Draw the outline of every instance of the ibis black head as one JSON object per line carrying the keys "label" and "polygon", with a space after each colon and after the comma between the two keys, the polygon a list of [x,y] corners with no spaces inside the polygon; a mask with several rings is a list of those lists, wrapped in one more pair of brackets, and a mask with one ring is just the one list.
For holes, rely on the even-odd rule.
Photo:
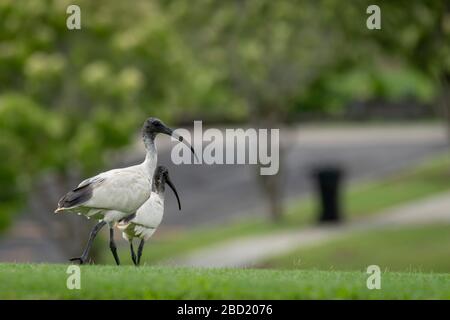
{"label": "ibis black head", "polygon": [[173,130],[168,127],[160,120],[156,118],[150,117],[144,122],[143,129],[143,135],[146,136],[156,136],[156,134],[161,133],[169,135],[172,135]]}
{"label": "ibis black head", "polygon": [[175,187],[171,181],[169,175],[168,170],[166,167],[162,166],[158,166],[155,171],[153,179],[153,186],[154,192],[161,193],[165,192],[165,183],[167,183],[173,191],[176,197],[178,202],[179,210],[181,210],[181,206],[179,197]]}
{"label": "ibis black head", "polygon": [[198,162],[198,159],[193,148],[189,143],[185,141],[183,137],[174,132],[174,130],[165,125],[159,118],[150,117],[145,121],[142,129],[144,140],[147,138],[154,139],[158,133],[169,135],[188,146]]}

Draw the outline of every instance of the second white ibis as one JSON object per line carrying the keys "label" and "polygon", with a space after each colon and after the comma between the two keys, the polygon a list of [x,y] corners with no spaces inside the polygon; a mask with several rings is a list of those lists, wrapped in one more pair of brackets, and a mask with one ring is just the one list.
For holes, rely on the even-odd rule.
{"label": "second white ibis", "polygon": [[[122,232],[123,237],[130,243],[130,249],[133,262],[136,266],[140,264],[140,261],[144,244],[154,233],[162,220],[164,211],[164,200],[165,184],[167,183],[173,191],[177,199],[179,210],[181,210],[181,206],[178,194],[175,187],[169,178],[168,169],[163,166],[158,166],[153,177],[152,188],[152,192],[148,200],[138,209],[136,213],[124,219],[117,224],[117,226]],[[136,256],[133,246],[133,238],[137,238],[141,239]]]}

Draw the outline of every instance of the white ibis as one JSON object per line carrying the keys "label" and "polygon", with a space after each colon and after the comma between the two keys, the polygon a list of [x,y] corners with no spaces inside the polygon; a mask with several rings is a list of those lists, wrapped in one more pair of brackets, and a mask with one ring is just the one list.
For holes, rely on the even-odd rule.
{"label": "white ibis", "polygon": [[158,133],[170,135],[187,145],[195,156],[194,150],[191,145],[156,118],[148,118],[144,123],[142,130],[143,141],[146,149],[146,156],[144,161],[139,165],[107,171],[82,181],[78,186],[60,199],[55,213],[67,211],[85,215],[100,220],[92,230],[86,247],[81,256],[69,260],[78,261],[82,264],[87,261],[88,254],[93,241],[101,228],[108,223],[110,230],[110,248],[117,264],[120,263],[113,237],[113,228],[115,223],[126,217],[135,213],[144,204],[151,194],[152,180],[157,163],[157,152],[154,139]]}
{"label": "white ibis", "polygon": [[[161,223],[164,211],[164,200],[165,182],[169,185],[173,191],[178,201],[179,210],[181,210],[181,204],[175,187],[169,178],[168,169],[163,166],[158,166],[153,177],[152,188],[152,192],[148,200],[138,209],[136,213],[120,221],[117,226],[122,232],[123,238],[127,240],[130,244],[131,255],[133,262],[137,267],[140,263],[140,260],[145,241],[147,241],[153,234],[160,223]],[[133,244],[133,238],[137,238],[141,239],[138,249],[137,256],[134,251]]]}

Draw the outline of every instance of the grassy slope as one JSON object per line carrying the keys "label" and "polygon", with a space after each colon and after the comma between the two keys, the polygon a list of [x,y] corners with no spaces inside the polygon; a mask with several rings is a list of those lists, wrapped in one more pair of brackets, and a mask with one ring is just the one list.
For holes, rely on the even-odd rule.
{"label": "grassy slope", "polygon": [[44,299],[65,298],[86,299],[90,298],[99,299],[234,299],[242,298],[255,299],[330,299],[338,298],[350,299],[450,299],[450,274],[390,273],[382,273],[381,290],[368,290],[366,286],[367,274],[360,272],[296,271],[217,269],[163,268],[146,266],[138,268],[127,266],[118,267],[112,266],[83,266],[81,270],[81,290],[67,290],[66,285],[66,265],[0,264],[0,299],[28,299],[37,298]]}
{"label": "grassy slope", "polygon": [[450,272],[450,258],[449,254],[450,236],[450,225],[430,225],[424,226],[404,227],[353,234],[344,238],[336,239],[326,243],[297,250],[279,257],[269,259],[263,266],[294,269],[308,269],[312,268],[346,270],[361,270],[372,264],[379,265],[383,270],[398,271],[411,270],[433,272]]}
{"label": "grassy slope", "polygon": [[[450,160],[447,154],[417,167],[408,170],[386,179],[369,183],[354,185],[344,194],[344,202],[347,219],[357,219],[412,200],[418,200],[443,191],[450,190],[449,176],[450,172]],[[165,238],[153,238],[147,245],[143,259],[149,262],[153,262],[208,245],[233,238],[266,233],[283,229],[298,228],[314,221],[315,213],[315,206],[312,199],[303,199],[292,204],[287,211],[284,221],[275,223],[263,218],[244,218],[230,224],[210,227],[169,236]],[[108,250],[103,250],[101,262],[113,263],[112,257]],[[122,256],[129,257],[128,248],[120,250]]]}

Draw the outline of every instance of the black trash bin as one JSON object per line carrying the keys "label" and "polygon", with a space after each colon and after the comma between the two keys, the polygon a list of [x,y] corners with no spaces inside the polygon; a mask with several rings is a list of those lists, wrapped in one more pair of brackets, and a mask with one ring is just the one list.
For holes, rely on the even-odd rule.
{"label": "black trash bin", "polygon": [[314,176],[317,190],[317,196],[320,203],[319,222],[338,222],[342,220],[340,196],[340,186],[343,175],[343,171],[341,168],[333,166],[329,166],[325,167],[315,168],[313,176]]}

